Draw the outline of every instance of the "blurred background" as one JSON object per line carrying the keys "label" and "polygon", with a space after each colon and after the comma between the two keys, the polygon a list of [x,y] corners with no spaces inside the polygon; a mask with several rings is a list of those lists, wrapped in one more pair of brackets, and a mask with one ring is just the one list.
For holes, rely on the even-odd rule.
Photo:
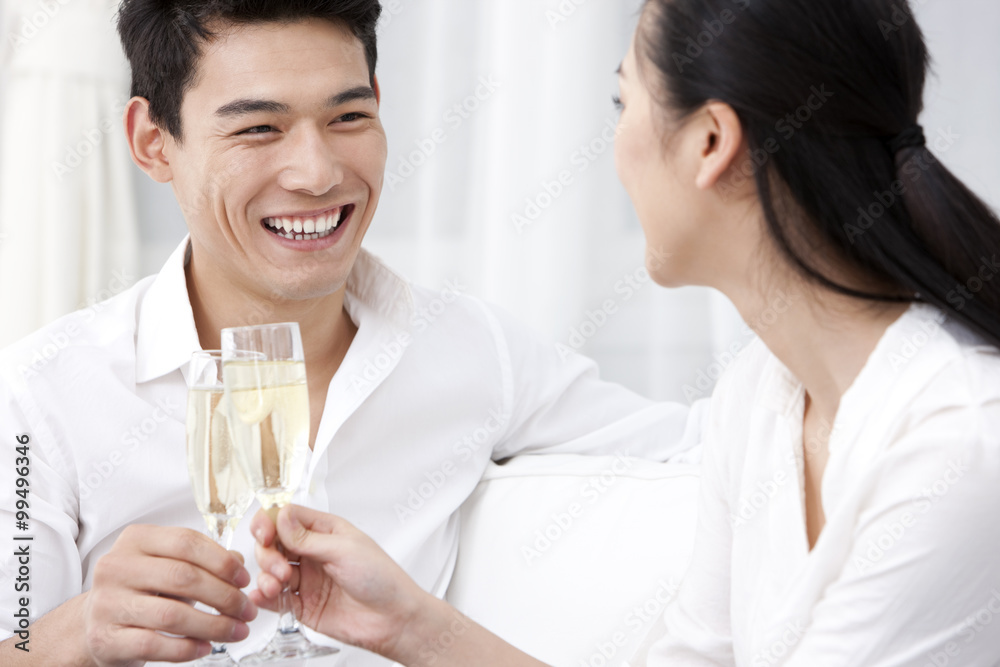
{"label": "blurred background", "polygon": [[[389,139],[386,188],[365,246],[409,279],[433,289],[449,281],[516,314],[549,341],[577,349],[599,361],[604,376],[653,398],[689,401],[708,393],[729,358],[725,352],[751,340],[734,311],[721,295],[700,287],[665,291],[650,283],[643,269],[643,238],[633,211],[615,175],[612,143],[617,69],[636,23],[641,0],[383,0],[378,73],[383,93],[382,117]],[[0,345],[7,344],[60,315],[115,294],[156,271],[187,231],[169,187],[153,183],[131,164],[119,122],[129,83],[113,26],[116,0],[0,0]],[[996,209],[1000,204],[1000,4],[994,0],[912,0],[935,61],[922,123],[931,144],[940,132],[954,138],[936,155]],[[614,315],[597,314],[608,299],[614,301]]]}

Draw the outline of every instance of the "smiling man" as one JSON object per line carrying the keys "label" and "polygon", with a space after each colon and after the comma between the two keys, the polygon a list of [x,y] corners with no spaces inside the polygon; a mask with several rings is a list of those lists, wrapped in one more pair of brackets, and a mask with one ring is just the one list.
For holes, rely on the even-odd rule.
{"label": "smiling man", "polygon": [[[697,422],[682,405],[656,405],[598,379],[594,365],[580,356],[563,360],[552,346],[538,343],[504,315],[472,298],[413,287],[360,248],[381,194],[387,142],[379,118],[375,30],[381,6],[373,0],[124,0],[118,25],[132,69],[133,95],[123,119],[134,161],[154,180],[171,184],[191,232],[160,272],[100,307],[63,318],[5,351],[0,359],[0,456],[0,530],[9,538],[19,497],[13,463],[24,447],[30,510],[23,536],[31,535],[31,570],[23,590],[10,584],[20,571],[16,560],[0,556],[0,638],[0,664],[133,666],[147,661],[184,662],[207,653],[209,641],[232,642],[236,657],[260,647],[275,629],[276,617],[255,609],[242,591],[257,571],[205,537],[189,484],[185,461],[186,364],[194,350],[218,348],[221,327],[293,320],[301,325],[306,356],[313,449],[301,502],[343,516],[372,536],[422,586],[441,597],[448,586],[457,555],[458,509],[475,487],[488,463],[526,452],[624,453],[663,460],[688,449],[698,438]],[[340,658],[356,666],[389,664],[375,655],[346,647]],[[37,351],[56,339],[65,342],[47,364],[31,366]],[[235,550],[250,554],[253,541],[244,527],[236,534]]]}

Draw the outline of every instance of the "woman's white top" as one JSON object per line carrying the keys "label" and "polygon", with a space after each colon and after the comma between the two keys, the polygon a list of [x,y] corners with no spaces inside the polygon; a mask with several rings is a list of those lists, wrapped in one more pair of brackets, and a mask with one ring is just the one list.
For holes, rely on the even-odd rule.
{"label": "woman's white top", "polygon": [[760,341],[753,343],[720,381],[714,395],[705,445],[698,533],[692,563],[675,603],[665,614],[667,636],[652,647],[647,658],[650,667],[737,665],[741,667],[899,667],[992,666],[1000,664],[1000,353],[930,306],[914,305],[888,329],[842,401],[829,440],[829,459],[821,485],[826,524],[813,550],[809,551],[804,510],[803,439],[804,387]]}

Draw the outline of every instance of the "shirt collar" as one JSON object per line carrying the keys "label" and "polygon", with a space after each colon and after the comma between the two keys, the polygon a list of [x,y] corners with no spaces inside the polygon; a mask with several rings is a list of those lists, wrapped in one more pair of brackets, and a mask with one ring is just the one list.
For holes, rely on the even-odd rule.
{"label": "shirt collar", "polygon": [[[838,418],[856,407],[854,397],[860,395],[862,404],[890,384],[895,378],[900,365],[908,363],[927,342],[936,339],[945,319],[941,311],[931,306],[914,303],[887,328],[860,372],[842,398]],[[804,388],[801,381],[772,353],[762,373],[758,403],[763,407],[787,417],[800,418],[800,403],[804,396]],[[925,363],[930,358],[926,355],[920,355]],[[911,339],[916,341],[916,345],[911,344]]]}
{"label": "shirt collar", "polygon": [[201,349],[186,284],[185,268],[190,259],[189,236],[185,238],[168,259],[140,303],[136,345],[136,384],[154,380],[183,367],[190,359],[192,352]]}
{"label": "shirt collar", "polygon": [[[170,256],[141,301],[136,342],[136,383],[145,383],[185,367],[193,352],[201,349],[186,284],[185,268],[190,260],[190,239],[188,235]],[[416,310],[410,284],[362,248],[348,278],[345,302],[345,309],[360,327],[359,319],[372,317],[393,329],[407,330]]]}

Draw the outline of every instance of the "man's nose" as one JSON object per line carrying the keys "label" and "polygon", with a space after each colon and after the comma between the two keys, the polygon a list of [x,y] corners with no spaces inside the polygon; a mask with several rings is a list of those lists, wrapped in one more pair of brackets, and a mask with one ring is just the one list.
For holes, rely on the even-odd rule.
{"label": "man's nose", "polygon": [[286,145],[287,152],[283,159],[285,165],[279,176],[279,185],[286,190],[306,193],[315,196],[323,195],[344,181],[344,172],[339,158],[332,145],[332,140],[319,131],[302,129]]}

